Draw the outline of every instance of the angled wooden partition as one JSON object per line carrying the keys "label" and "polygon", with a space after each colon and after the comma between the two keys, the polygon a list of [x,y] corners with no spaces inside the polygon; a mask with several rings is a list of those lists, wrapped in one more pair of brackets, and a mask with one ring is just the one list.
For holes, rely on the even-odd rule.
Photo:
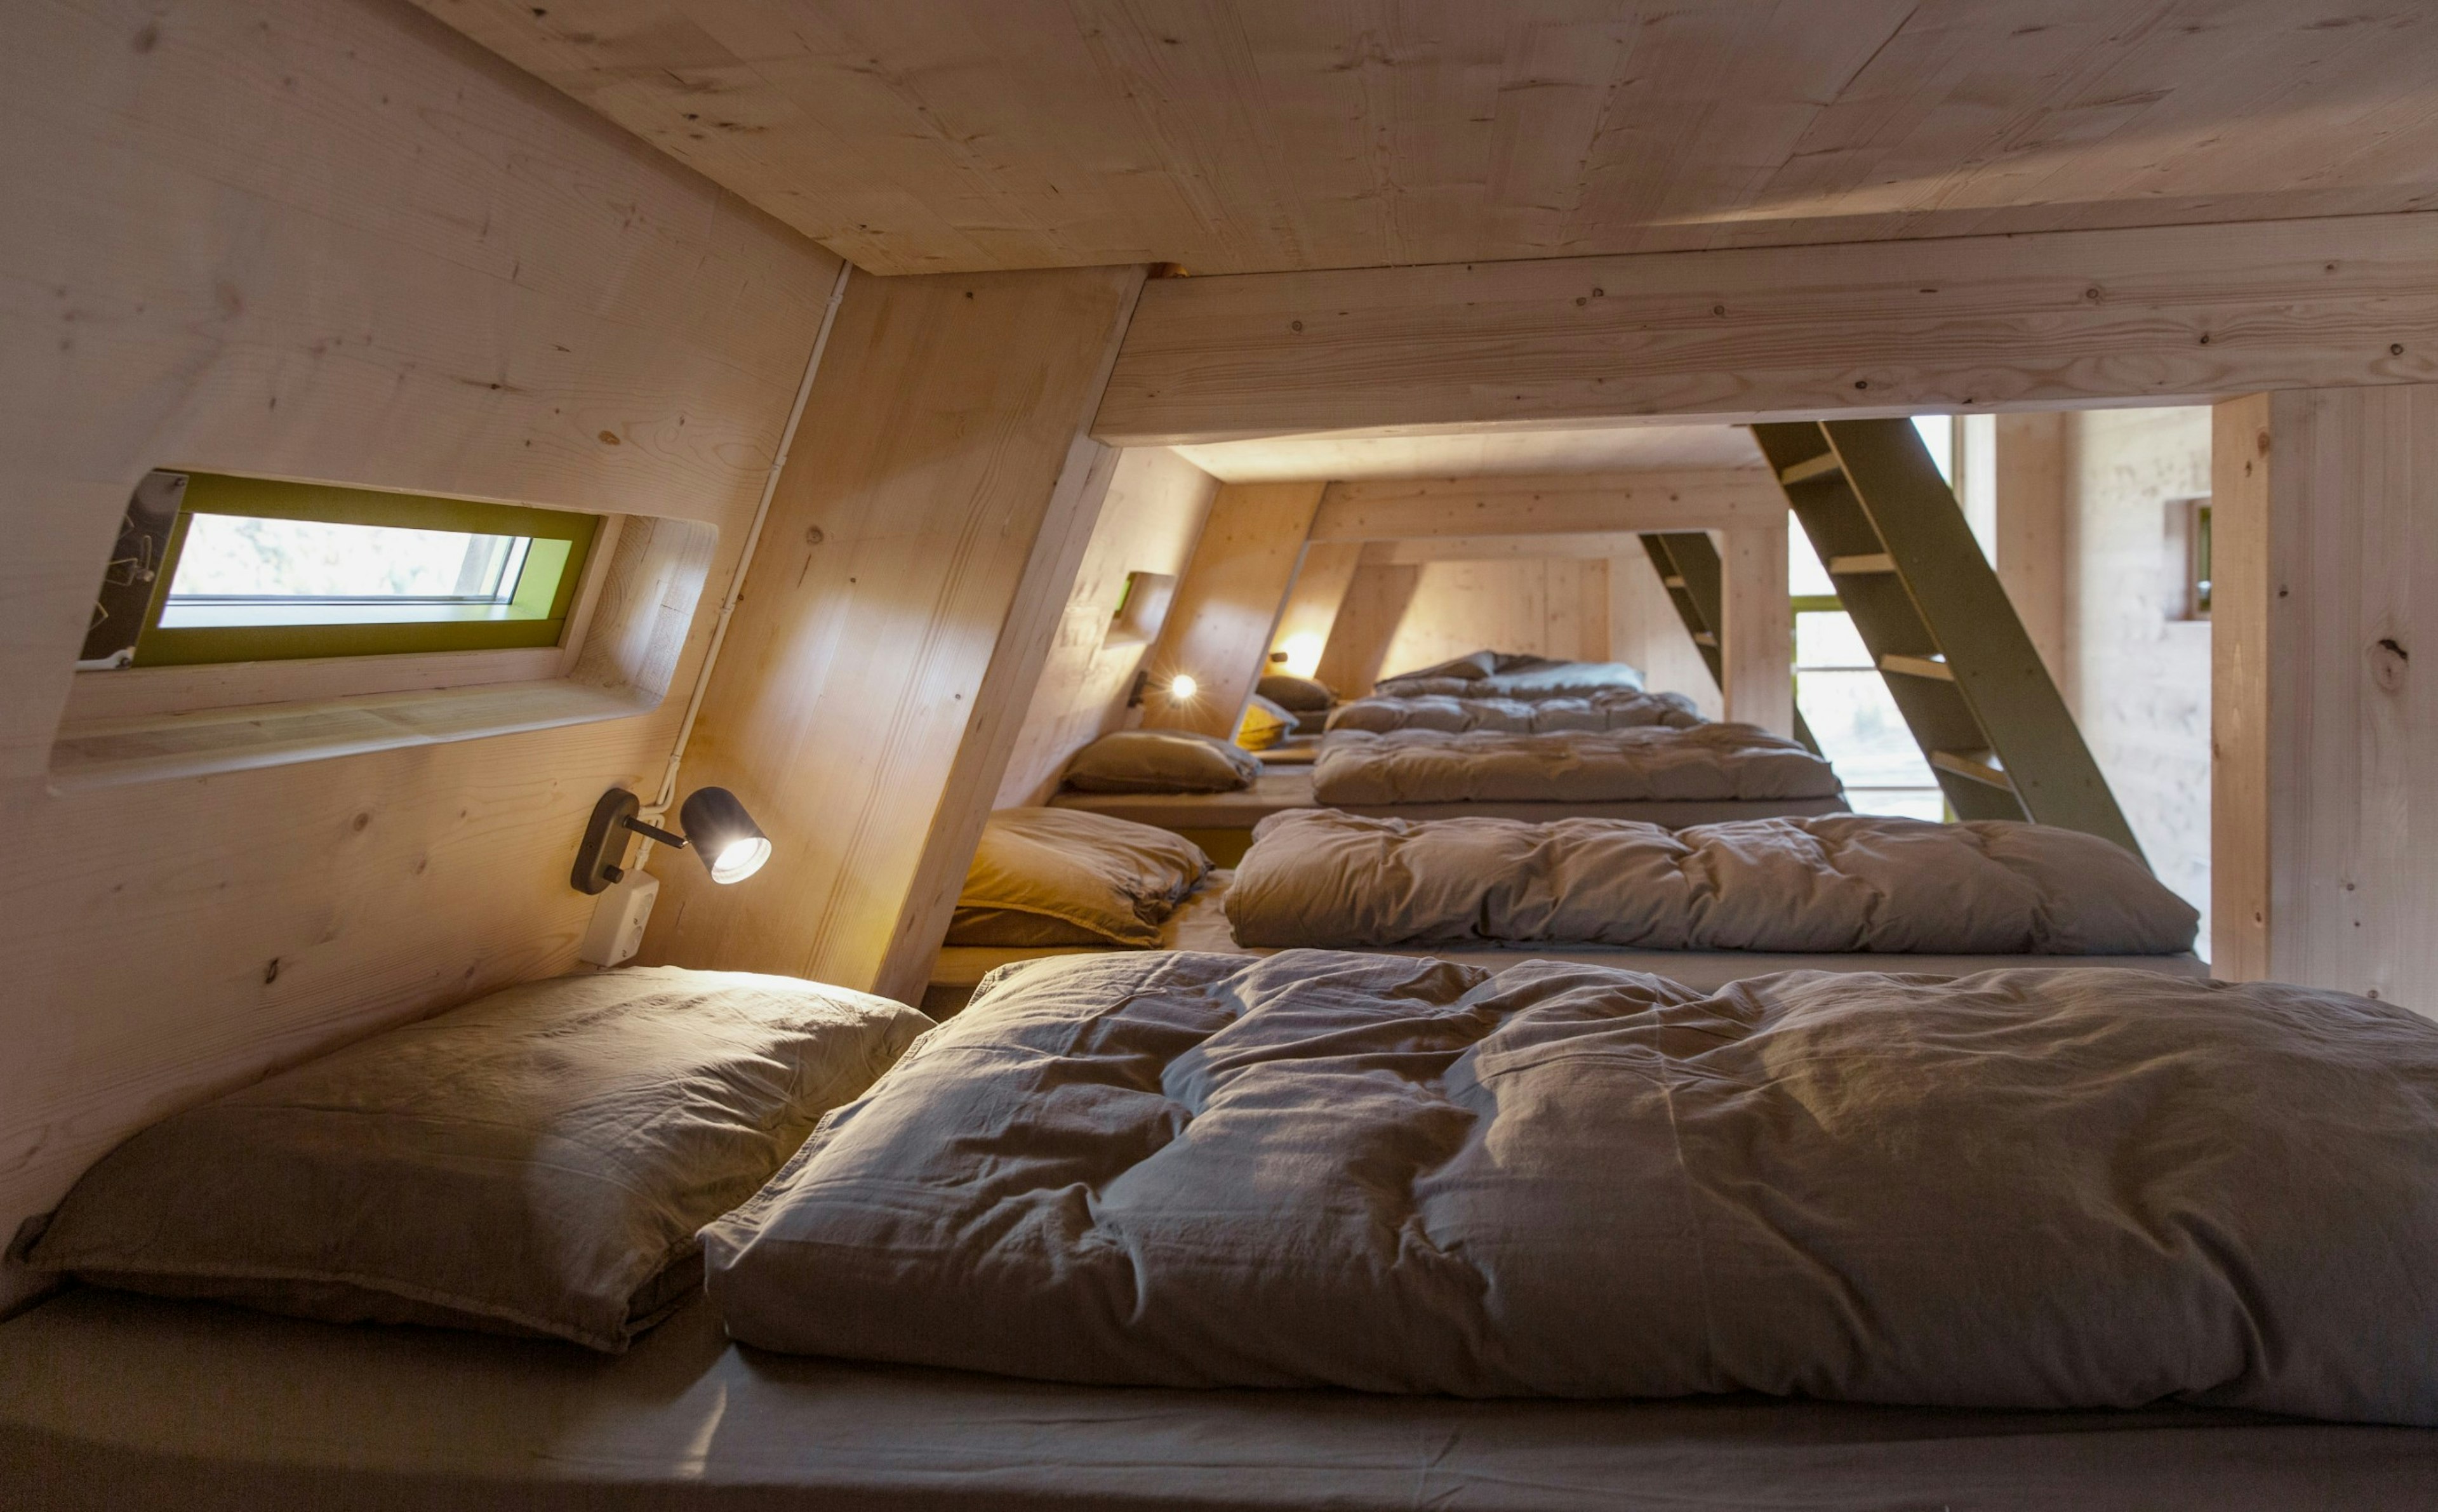
{"label": "angled wooden partition", "polygon": [[2438,704],[2427,666],[2438,635],[2438,386],[2282,393],[2226,401],[2217,408],[2213,450],[2213,971],[2228,979],[2271,979],[2366,993],[2438,1017],[2438,817],[2428,797],[2438,788]]}
{"label": "angled wooden partition", "polygon": [[1785,501],[1767,473],[1755,469],[1721,469],[1712,471],[1593,473],[1503,477],[1353,481],[1332,483],[1311,526],[1314,541],[1417,539],[1440,536],[1488,536],[1701,529],[1784,520]]}
{"label": "angled wooden partition", "polygon": [[1316,658],[1325,647],[1355,571],[1364,557],[1365,546],[1354,542],[1318,542],[1308,545],[1274,632],[1268,671],[1287,665],[1277,658],[1293,659],[1310,649]]}
{"label": "angled wooden partition", "polygon": [[783,972],[917,1000],[1095,521],[1116,456],[1084,434],[1143,275],[1138,268],[857,280],[842,307],[683,773],[683,785],[732,787],[769,833],[775,854],[750,885],[716,888],[691,859],[655,864],[666,886],[644,958],[690,965]]}
{"label": "angled wooden partition", "polygon": [[[1325,485],[1318,482],[1226,484],[1219,490],[1148,664],[1149,685],[1144,696],[1144,724],[1150,728],[1184,729],[1225,737],[1233,735],[1265,659]],[[1193,679],[1193,694],[1181,698],[1175,692],[1179,676]]]}
{"label": "angled wooden partition", "polygon": [[1318,669],[1318,677],[1344,698],[1361,697],[1370,693],[1381,672],[1387,650],[1417,592],[1422,569],[1419,566],[1374,563],[1367,560],[1352,578]]}
{"label": "angled wooden partition", "polygon": [[1165,280],[1147,291],[1093,431],[1115,445],[1182,444],[1318,431],[1473,427],[1623,417],[1810,418],[2006,405],[2066,408],[2194,398],[2250,390],[2438,380],[2438,213],[2201,226],[2068,231],[1908,241],[1357,269]]}

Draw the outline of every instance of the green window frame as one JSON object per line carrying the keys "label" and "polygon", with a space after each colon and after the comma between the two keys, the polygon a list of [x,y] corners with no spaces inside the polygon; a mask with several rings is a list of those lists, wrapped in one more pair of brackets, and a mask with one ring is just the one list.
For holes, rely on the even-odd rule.
{"label": "green window frame", "polygon": [[[133,666],[162,666],[555,646],[561,642],[600,523],[600,516],[368,489],[186,471],[186,484],[133,649]],[[530,541],[516,590],[504,615],[495,618],[244,625],[165,625],[161,624],[192,519],[198,514],[272,519],[521,537]]]}

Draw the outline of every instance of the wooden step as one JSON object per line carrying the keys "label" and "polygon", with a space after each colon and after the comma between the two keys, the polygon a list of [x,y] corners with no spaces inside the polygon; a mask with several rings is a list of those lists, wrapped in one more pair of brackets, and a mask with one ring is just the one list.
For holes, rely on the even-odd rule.
{"label": "wooden step", "polygon": [[1832,449],[1791,465],[1777,474],[1781,485],[1790,486],[1832,474],[1841,473],[1842,467]]}
{"label": "wooden step", "polygon": [[1671,575],[1663,579],[1663,586],[1671,590],[1685,590],[1687,587],[1687,581],[1682,575]]}
{"label": "wooden step", "polygon": [[1930,756],[1932,766],[1976,782],[2010,792],[2014,791],[2012,782],[2004,771],[1977,757],[1959,752],[1934,751]]}
{"label": "wooden step", "polygon": [[1695,633],[1692,638],[1696,645],[1715,647],[1720,643],[1715,634],[1705,631]]}
{"label": "wooden step", "polygon": [[1884,672],[1951,682],[1954,681],[1952,670],[1943,659],[1898,654],[1885,654],[1880,658],[1880,669]]}
{"label": "wooden step", "polygon": [[1828,561],[1827,570],[1832,575],[1856,575],[1895,572],[1896,569],[1891,556],[1884,553],[1838,556]]}

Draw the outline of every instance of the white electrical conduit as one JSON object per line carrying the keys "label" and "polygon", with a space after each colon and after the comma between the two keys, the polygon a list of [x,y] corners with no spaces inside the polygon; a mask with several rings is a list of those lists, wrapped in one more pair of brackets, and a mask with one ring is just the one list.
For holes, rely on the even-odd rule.
{"label": "white electrical conduit", "polygon": [[[824,308],[812,350],[733,571],[656,796],[637,815],[645,822],[662,823],[674,803],[681,764],[755,554],[854,267],[849,263],[842,263]],[[655,842],[645,837],[631,869],[642,870],[649,860]]]}

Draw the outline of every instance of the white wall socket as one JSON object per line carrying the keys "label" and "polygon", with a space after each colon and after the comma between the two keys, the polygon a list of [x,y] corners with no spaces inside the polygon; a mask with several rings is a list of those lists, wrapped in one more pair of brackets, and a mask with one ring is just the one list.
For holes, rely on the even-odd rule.
{"label": "white wall socket", "polygon": [[660,886],[659,878],[640,870],[631,870],[599,896],[590,924],[578,949],[579,960],[605,967],[617,965],[632,958],[639,950]]}

